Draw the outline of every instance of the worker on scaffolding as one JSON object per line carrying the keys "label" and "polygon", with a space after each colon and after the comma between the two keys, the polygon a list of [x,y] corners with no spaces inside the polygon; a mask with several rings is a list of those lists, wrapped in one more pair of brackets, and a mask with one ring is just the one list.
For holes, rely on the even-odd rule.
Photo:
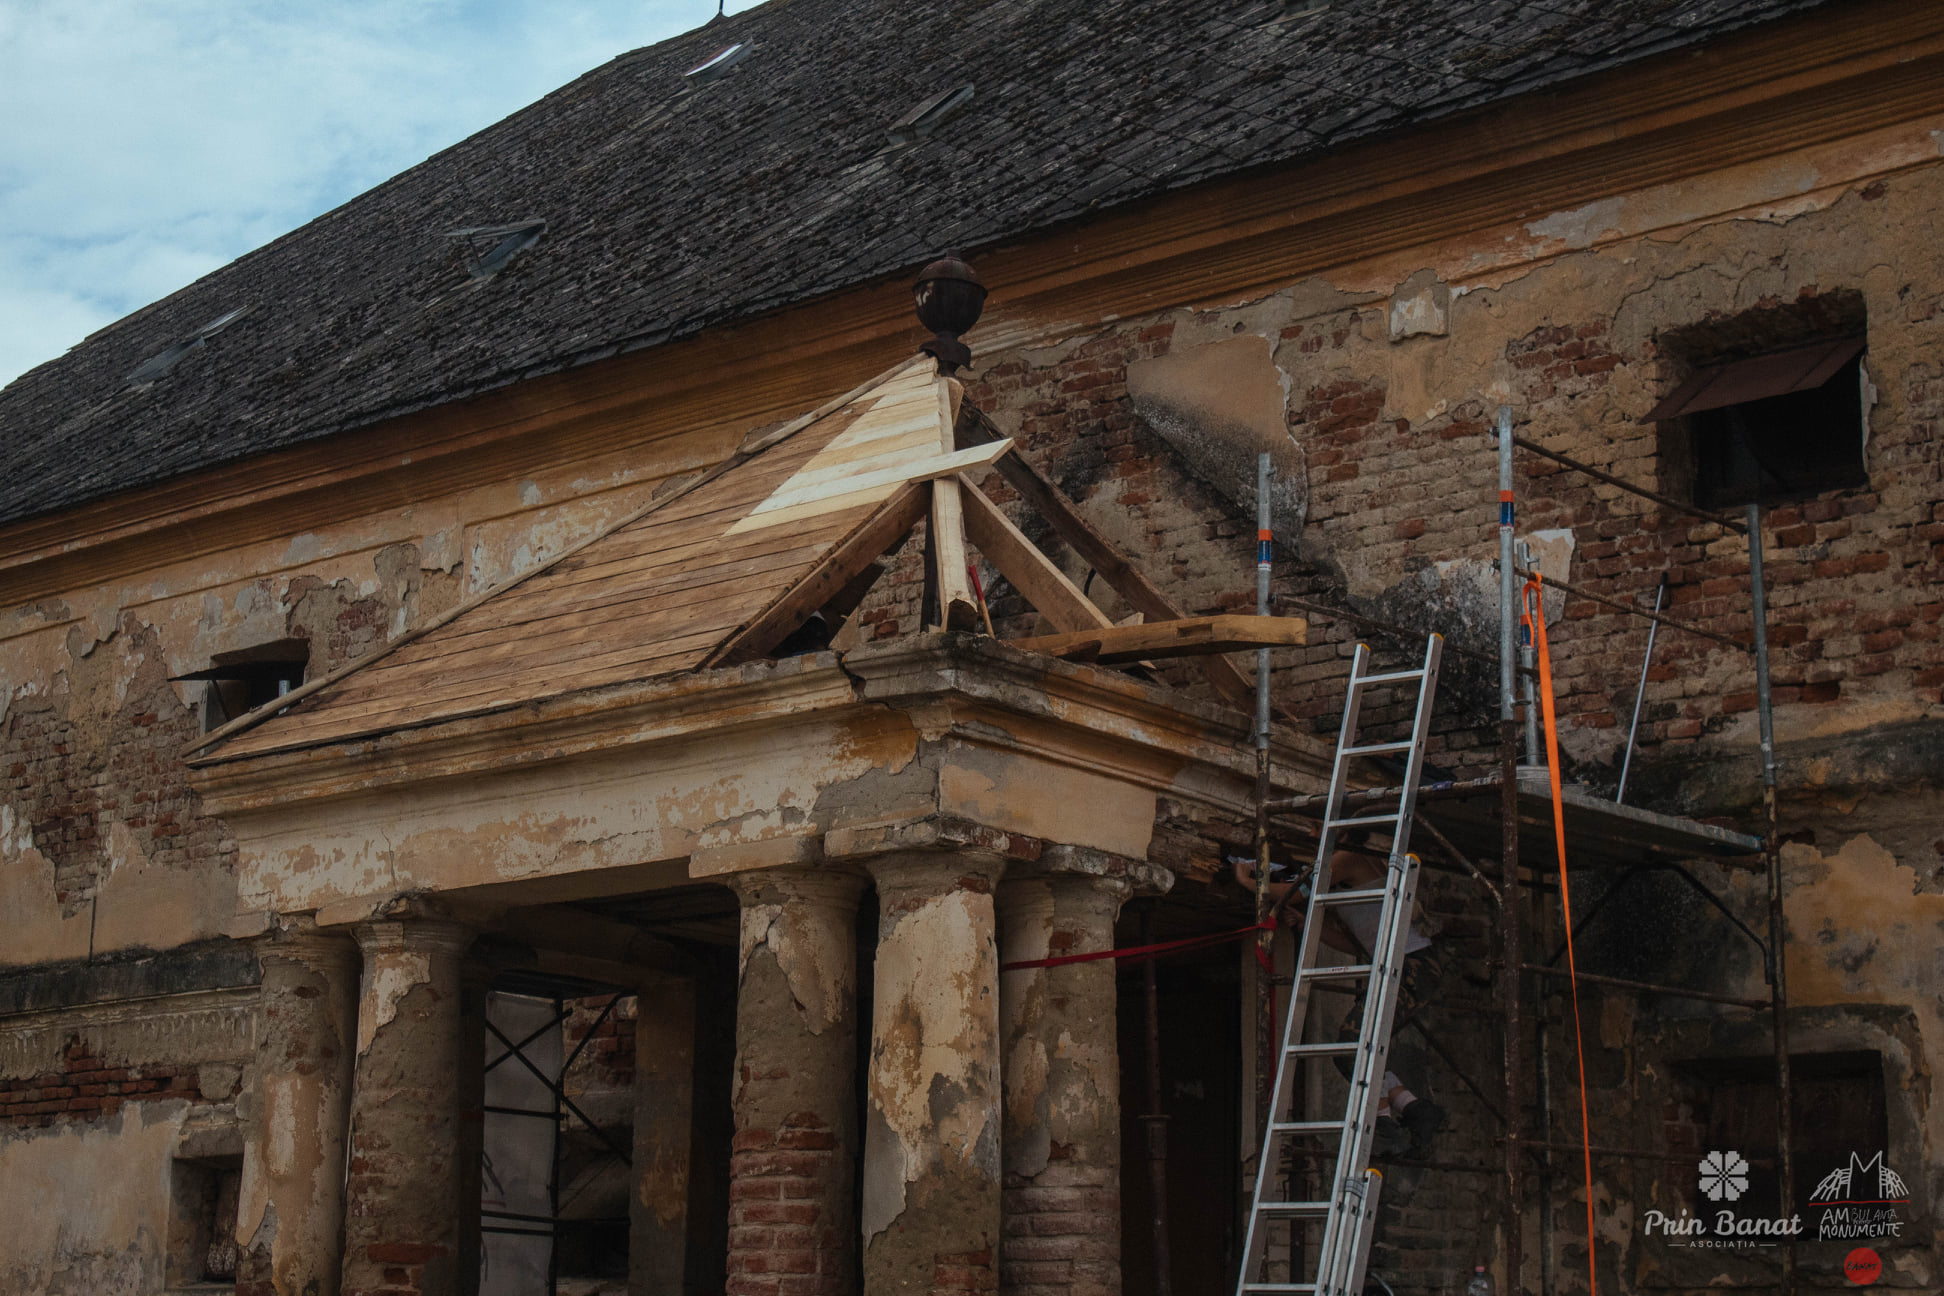
{"label": "worker on scaffolding", "polygon": [[[1372,1149],[1374,1159],[1428,1159],[1434,1138],[1446,1121],[1443,1107],[1412,1092],[1394,1071],[1385,1071]],[[1409,925],[1395,1021],[1401,1025],[1429,1001],[1431,989],[1444,975],[1434,944],[1413,924]],[[1375,888],[1384,882],[1386,855],[1371,846],[1368,829],[1352,829],[1341,833],[1329,867],[1334,890]],[[1381,902],[1342,905],[1326,916],[1325,931],[1332,944],[1368,958],[1376,943],[1381,917]],[[1290,867],[1272,862],[1269,896],[1288,926],[1300,926],[1304,907],[1282,902],[1294,882]],[[1340,1027],[1338,1040],[1356,1039],[1362,1023],[1362,999],[1358,999]],[[1239,883],[1253,886],[1251,861],[1237,855],[1230,858]],[[1346,1079],[1351,1075],[1350,1061],[1340,1058],[1333,1062]]]}
{"label": "worker on scaffolding", "polygon": [[[1375,1159],[1429,1159],[1433,1140],[1447,1117],[1441,1105],[1413,1093],[1393,1071],[1384,1072],[1372,1148]],[[1444,973],[1434,943],[1420,932],[1413,921],[1408,928],[1394,1023],[1399,1026],[1424,1007]],[[1370,847],[1368,830],[1352,829],[1341,833],[1329,867],[1333,890],[1380,888],[1385,881],[1385,857]],[[1337,906],[1326,917],[1324,930],[1331,942],[1369,959],[1377,943],[1382,911],[1381,901]],[[1363,999],[1357,998],[1339,1030],[1338,1040],[1356,1039],[1362,1025]],[[1351,1069],[1348,1059],[1335,1059],[1338,1070],[1348,1079]]]}

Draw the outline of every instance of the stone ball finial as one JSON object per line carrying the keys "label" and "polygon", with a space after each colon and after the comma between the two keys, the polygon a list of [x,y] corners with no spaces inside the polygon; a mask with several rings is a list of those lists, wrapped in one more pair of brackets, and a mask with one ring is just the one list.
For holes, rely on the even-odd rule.
{"label": "stone ball finial", "polygon": [[938,361],[941,373],[950,373],[971,363],[971,352],[959,338],[979,321],[988,290],[974,268],[954,252],[948,251],[921,271],[913,289],[917,315],[921,323],[935,335],[920,348]]}

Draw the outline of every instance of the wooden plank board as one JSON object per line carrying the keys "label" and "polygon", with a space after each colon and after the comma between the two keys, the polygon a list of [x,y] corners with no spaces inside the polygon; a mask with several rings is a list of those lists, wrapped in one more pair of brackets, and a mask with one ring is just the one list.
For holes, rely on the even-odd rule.
{"label": "wooden plank board", "polygon": [[[814,608],[843,590],[922,517],[933,476],[998,458],[1007,448],[996,443],[962,455],[946,444],[941,412],[952,408],[930,362],[915,362],[840,407],[828,407],[790,439],[766,436],[755,457],[739,456],[663,501],[655,502],[498,589],[470,599],[452,614],[306,691],[313,701],[253,732],[239,726],[223,756],[328,742],[490,710],[566,692],[694,668],[713,653],[732,648],[742,660],[766,651]],[[762,526],[741,527],[757,509],[766,509]]]}
{"label": "wooden plank board", "polygon": [[1306,642],[1307,623],[1301,618],[1218,615],[1159,621],[1011,641],[1013,646],[1067,659],[1091,661],[1109,665],[1163,658],[1300,645]]}
{"label": "wooden plank board", "polygon": [[860,509],[827,516],[814,527],[782,528],[753,534],[754,543],[738,545],[720,541],[685,546],[676,560],[666,563],[643,559],[637,567],[624,566],[595,580],[537,583],[525,597],[484,608],[464,628],[456,627],[454,637],[480,628],[508,626],[532,621],[550,615],[677,591],[712,579],[733,580],[786,566],[806,546],[829,541],[868,515],[868,510]]}
{"label": "wooden plank board", "polygon": [[675,628],[686,630],[712,620],[727,633],[746,615],[752,599],[769,599],[796,579],[797,571],[816,561],[817,551],[807,549],[800,567],[772,574],[740,586],[719,586],[706,592],[706,598],[674,607],[661,607],[652,599],[635,606],[629,615],[596,618],[586,623],[555,628],[544,623],[470,640],[447,653],[397,666],[382,674],[375,672],[367,687],[398,688],[400,681],[474,673],[530,660],[551,650],[568,655],[600,641],[616,643],[640,642]]}
{"label": "wooden plank board", "polygon": [[945,628],[956,631],[969,631],[978,628],[979,618],[970,586],[961,488],[957,478],[941,478],[933,483],[930,516],[933,538],[931,556],[937,567],[935,578],[938,603]]}
{"label": "wooden plank board", "polygon": [[884,490],[885,495],[906,482],[931,479],[987,466],[1012,447],[1009,440],[960,451],[937,453],[868,472],[816,482],[798,491],[786,484],[728,531],[729,536],[839,507],[844,498]]}
{"label": "wooden plank board", "polygon": [[961,478],[965,534],[1031,604],[1063,631],[1094,630],[1112,625],[1106,616],[977,488]]}
{"label": "wooden plank board", "polygon": [[636,550],[616,552],[610,559],[605,552],[587,565],[562,573],[548,572],[546,580],[534,584],[547,590],[567,589],[623,577],[637,579],[659,570],[692,565],[693,561],[717,556],[743,558],[778,551],[806,534],[828,524],[827,518],[806,519],[795,531],[787,527],[769,528],[732,539],[724,537],[720,529],[661,536],[662,546],[645,545]]}
{"label": "wooden plank board", "polygon": [[496,676],[463,694],[422,700],[388,700],[384,705],[361,709],[355,714],[332,714],[333,724],[311,730],[285,726],[287,721],[307,719],[305,715],[283,716],[278,725],[246,734],[225,748],[225,755],[240,756],[355,739],[420,724],[452,720],[582,690],[689,670],[717,640],[713,630],[682,639],[617,651],[572,670]]}
{"label": "wooden plank board", "polygon": [[628,666],[669,653],[671,645],[694,646],[704,652],[722,640],[737,604],[730,603],[702,621],[660,625],[654,637],[628,641],[603,641],[570,650],[542,651],[526,658],[498,662],[493,669],[479,669],[392,681],[390,686],[373,692],[350,695],[326,709],[290,719],[316,723],[291,725],[291,729],[323,732],[338,729],[368,717],[419,707],[441,708],[477,694],[508,689],[530,692],[548,687],[552,681],[609,666]]}

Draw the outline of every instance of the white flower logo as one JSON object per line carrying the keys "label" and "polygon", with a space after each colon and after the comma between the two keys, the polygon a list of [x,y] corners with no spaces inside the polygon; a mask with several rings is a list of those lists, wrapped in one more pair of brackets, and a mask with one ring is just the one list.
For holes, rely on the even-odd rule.
{"label": "white flower logo", "polygon": [[1748,1162],[1736,1151],[1711,1151],[1699,1164],[1701,1191],[1712,1201],[1737,1201],[1748,1189]]}

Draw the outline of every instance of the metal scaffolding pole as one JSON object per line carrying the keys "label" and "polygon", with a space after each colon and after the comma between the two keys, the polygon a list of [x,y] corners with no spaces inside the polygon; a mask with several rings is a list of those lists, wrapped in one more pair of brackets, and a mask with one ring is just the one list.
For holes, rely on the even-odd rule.
{"label": "metal scaffolding pole", "polygon": [[1518,757],[1520,737],[1516,700],[1516,577],[1515,573],[1512,410],[1508,404],[1498,409],[1496,433],[1499,484],[1500,674],[1499,738],[1502,800],[1501,875],[1504,891],[1500,984],[1503,1007],[1503,1046],[1505,1070],[1504,1110],[1507,1127],[1504,1154],[1501,1215],[1507,1291],[1514,1296],[1523,1294],[1522,1149],[1520,1142],[1523,1127],[1522,988],[1524,897],[1518,882]]}
{"label": "metal scaffolding pole", "polygon": [[[1763,538],[1759,505],[1751,502],[1746,509],[1765,821],[1764,841],[1768,876],[1769,958],[1768,976],[1772,998],[1773,1044],[1778,1086],[1777,1130],[1780,1216],[1787,1219],[1793,1215],[1794,1196],[1792,1141],[1792,1080],[1788,1036],[1785,960],[1785,920],[1779,850],[1778,799],[1762,550]],[[1793,1234],[1783,1238],[1781,1296],[1794,1296],[1796,1288],[1796,1246]]]}

